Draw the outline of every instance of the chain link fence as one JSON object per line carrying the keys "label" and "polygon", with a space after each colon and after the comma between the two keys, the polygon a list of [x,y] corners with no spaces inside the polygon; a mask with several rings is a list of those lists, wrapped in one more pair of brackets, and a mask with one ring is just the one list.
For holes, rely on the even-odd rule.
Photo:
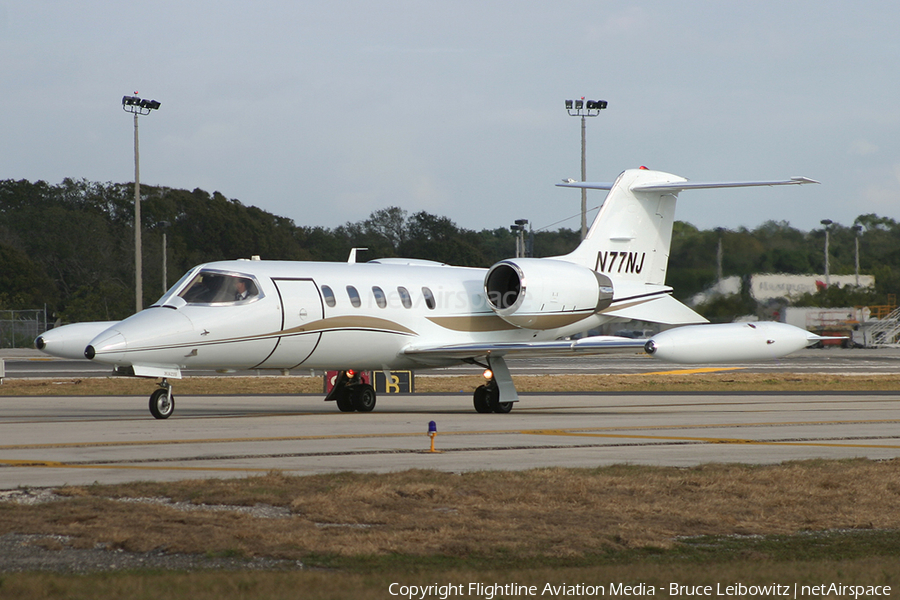
{"label": "chain link fence", "polygon": [[0,310],[0,348],[28,348],[33,347],[33,341],[40,334],[47,330],[47,316],[46,309],[31,309],[27,310]]}

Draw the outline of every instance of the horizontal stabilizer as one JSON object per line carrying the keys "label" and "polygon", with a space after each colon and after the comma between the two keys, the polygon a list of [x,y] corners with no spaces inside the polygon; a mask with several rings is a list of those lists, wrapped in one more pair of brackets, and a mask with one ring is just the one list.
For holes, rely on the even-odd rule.
{"label": "horizontal stabilizer", "polygon": [[579,182],[571,179],[567,179],[562,183],[556,184],[557,187],[581,188],[588,189],[610,190],[614,184],[614,182]]}
{"label": "horizontal stabilizer", "polygon": [[[820,182],[804,177],[793,177],[787,180],[767,181],[708,182],[698,182],[682,181],[667,183],[659,183],[637,184],[631,187],[631,191],[640,192],[658,192],[662,191],[677,192],[684,190],[769,186],[813,184]],[[556,186],[563,187],[606,190],[610,190],[613,184],[609,182],[578,182],[570,179]]]}
{"label": "horizontal stabilizer", "polygon": [[792,177],[791,179],[778,181],[754,181],[732,182],[693,182],[687,181],[657,184],[639,184],[632,187],[632,191],[654,192],[663,191],[675,192],[683,190],[749,187],[790,185],[800,185],[820,182],[804,177]]}
{"label": "horizontal stabilizer", "polygon": [[681,325],[709,323],[706,319],[688,307],[669,295],[663,295],[653,300],[617,309],[615,305],[604,311],[605,315],[634,320],[673,325]]}

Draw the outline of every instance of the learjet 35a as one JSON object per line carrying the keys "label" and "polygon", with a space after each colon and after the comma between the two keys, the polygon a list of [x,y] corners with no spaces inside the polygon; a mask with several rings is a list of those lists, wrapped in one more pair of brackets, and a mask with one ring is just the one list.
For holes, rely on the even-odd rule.
{"label": "learjet 35a", "polygon": [[[375,389],[360,378],[360,371],[429,368],[465,363],[486,367],[487,382],[473,391],[476,411],[507,413],[519,398],[505,361],[512,356],[541,357],[640,351],[667,361],[693,363],[758,360],[782,357],[822,338],[801,329],[777,322],[710,324],[704,318],[673,298],[665,282],[677,195],[683,190],[753,186],[796,185],[817,182],[804,178],[775,181],[701,183],[643,168],[624,171],[613,184],[568,182],[561,186],[610,190],[583,242],[569,254],[547,258],[504,259],[488,269],[460,267],[413,259],[384,259],[363,263],[342,263],[239,260],[205,263],[192,269],[152,306],[120,322],[80,323],[49,330],[36,339],[36,346],[50,355],[85,358],[113,366],[117,373],[162,379],[149,401],[155,418],[168,418],[175,408],[170,380],[181,378],[182,369],[332,369],[340,372],[326,400],[335,401],[341,411],[372,411],[376,401]],[[566,339],[610,321],[631,319],[683,326],[667,330],[646,341],[607,336]]]}

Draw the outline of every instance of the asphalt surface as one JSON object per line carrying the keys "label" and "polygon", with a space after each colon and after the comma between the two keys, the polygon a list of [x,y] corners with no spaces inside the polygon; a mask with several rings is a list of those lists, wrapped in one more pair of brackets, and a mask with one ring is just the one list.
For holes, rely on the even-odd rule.
{"label": "asphalt surface", "polygon": [[[130,481],[243,476],[277,470],[297,475],[348,470],[382,472],[427,467],[450,472],[555,466],[588,467],[618,463],[683,466],[714,462],[765,464],[797,459],[866,457],[883,460],[900,456],[900,397],[893,393],[578,394],[525,394],[510,414],[475,414],[469,394],[381,396],[373,413],[342,413],[318,396],[176,396],[176,415],[162,422],[149,416],[145,397],[0,397],[0,489]],[[436,453],[429,452],[431,440],[427,433],[430,420],[437,424]]]}
{"label": "asphalt surface", "polygon": [[[176,385],[176,413],[168,420],[158,421],[149,416],[146,397],[0,397],[0,489],[95,482],[240,476],[277,469],[298,474],[346,470],[387,471],[415,468],[434,468],[449,471],[630,463],[685,466],[713,461],[767,463],[806,458],[900,457],[900,393],[574,394],[524,394],[510,415],[475,414],[470,393],[399,396],[380,395],[374,413],[342,413],[320,396],[180,396]],[[829,350],[805,350],[771,363],[720,365],[752,372],[843,373],[858,375],[900,372],[900,350]],[[663,363],[641,354],[542,360],[510,360],[512,373],[676,373],[688,367]],[[7,378],[107,376],[109,371],[90,362],[52,359],[32,350],[1,351]],[[427,453],[431,440],[426,434],[429,421],[437,422],[436,453]],[[437,374],[473,373],[472,366],[421,372]]]}

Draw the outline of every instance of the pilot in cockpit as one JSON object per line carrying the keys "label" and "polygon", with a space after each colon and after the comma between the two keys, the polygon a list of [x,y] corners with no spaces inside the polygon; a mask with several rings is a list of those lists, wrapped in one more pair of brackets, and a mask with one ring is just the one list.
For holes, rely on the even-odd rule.
{"label": "pilot in cockpit", "polygon": [[242,301],[247,299],[250,295],[250,284],[247,279],[243,278],[238,278],[236,282],[235,293],[234,297],[235,301]]}

